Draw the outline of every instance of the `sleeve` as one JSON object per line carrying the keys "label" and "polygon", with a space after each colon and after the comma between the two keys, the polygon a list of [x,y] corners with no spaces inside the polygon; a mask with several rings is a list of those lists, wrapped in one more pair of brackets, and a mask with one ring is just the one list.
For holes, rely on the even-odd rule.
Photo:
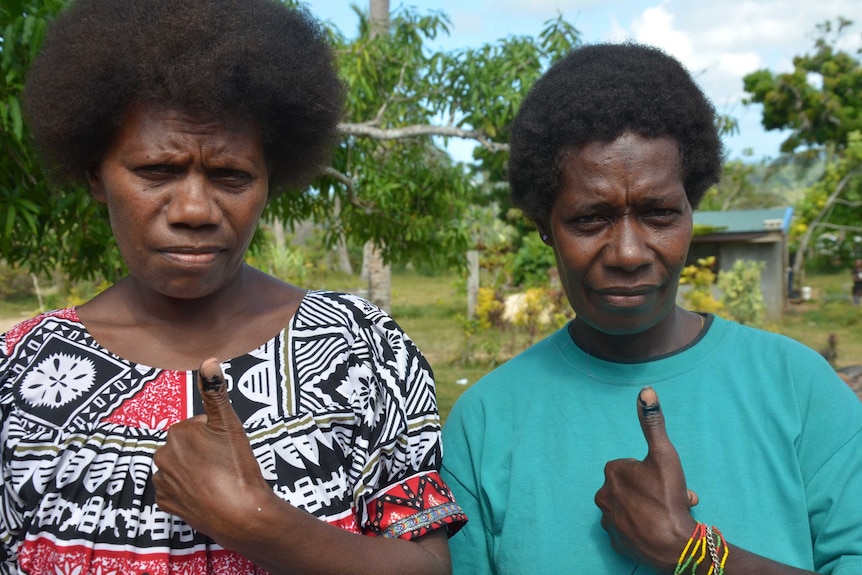
{"label": "sleeve", "polygon": [[482,451],[480,447],[485,441],[484,415],[475,402],[470,402],[469,390],[456,403],[447,419],[443,432],[445,455],[443,461],[442,476],[450,486],[463,511],[469,519],[466,525],[450,539],[449,543],[454,575],[483,575],[492,573],[493,541],[491,533],[492,521],[488,507],[483,508],[480,492],[480,478]]}
{"label": "sleeve", "polygon": [[799,440],[797,451],[803,476],[812,536],[814,565],[818,572],[845,575],[862,573],[862,404],[853,392],[834,373],[829,366],[813,371],[812,384],[803,398],[804,430]]}
{"label": "sleeve", "polygon": [[369,535],[413,539],[436,529],[446,528],[450,534],[455,533],[467,520],[439,473],[441,453],[441,432],[432,371],[417,347],[390,317],[367,302],[362,302],[366,314],[357,330],[353,354],[357,359],[353,375],[354,390],[351,401],[357,424],[353,467],[361,469],[359,481],[356,486],[357,507],[363,532]]}
{"label": "sleeve", "polygon": [[818,572],[836,575],[857,575],[862,572],[862,430],[860,430],[829,459],[808,485],[806,491],[810,501],[812,530],[814,534],[814,558]]}

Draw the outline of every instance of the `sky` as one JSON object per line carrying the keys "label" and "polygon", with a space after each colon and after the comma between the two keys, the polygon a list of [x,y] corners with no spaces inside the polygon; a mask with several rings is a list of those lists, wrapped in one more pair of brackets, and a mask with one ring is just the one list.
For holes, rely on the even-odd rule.
{"label": "sky", "polygon": [[[765,68],[775,72],[791,71],[793,57],[812,51],[816,24],[842,16],[855,22],[842,41],[846,48],[858,49],[862,27],[862,0],[407,0],[390,0],[391,11],[403,5],[416,7],[421,13],[441,11],[448,15],[452,23],[449,37],[439,40],[443,50],[478,46],[512,35],[538,35],[545,22],[560,15],[580,31],[584,42],[633,40],[657,46],[679,59],[690,71],[720,113],[734,116],[739,124],[739,134],[724,139],[728,157],[739,158],[747,148],[753,152],[749,159],[757,160],[776,157],[786,133],[764,130],[761,125],[761,106],[744,104],[743,77],[750,72]],[[367,12],[369,0],[302,0],[318,18],[334,25],[348,38],[356,36],[357,18],[350,6],[354,3]],[[455,159],[467,159],[473,143],[456,142],[448,149]]]}

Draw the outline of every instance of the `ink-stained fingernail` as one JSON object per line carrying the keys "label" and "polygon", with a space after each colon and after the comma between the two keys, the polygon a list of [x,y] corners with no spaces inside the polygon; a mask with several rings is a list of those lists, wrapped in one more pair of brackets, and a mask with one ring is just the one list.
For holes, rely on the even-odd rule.
{"label": "ink-stained fingernail", "polygon": [[647,416],[660,410],[660,404],[659,406],[657,395],[653,388],[647,386],[642,389],[639,395],[639,400],[643,415]]}
{"label": "ink-stained fingernail", "polygon": [[203,383],[203,387],[204,391],[210,392],[217,391],[220,387],[224,381],[220,374],[216,373],[209,377],[202,375],[201,373],[201,378]]}

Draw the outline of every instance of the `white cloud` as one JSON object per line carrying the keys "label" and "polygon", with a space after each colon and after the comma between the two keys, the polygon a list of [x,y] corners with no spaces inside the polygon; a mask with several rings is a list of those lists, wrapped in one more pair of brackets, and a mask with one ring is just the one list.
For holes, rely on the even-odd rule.
{"label": "white cloud", "polygon": [[638,42],[655,46],[661,48],[678,59],[685,65],[691,68],[697,67],[698,63],[694,61],[695,57],[691,40],[688,33],[674,28],[674,15],[665,9],[665,4],[646,9],[641,16],[635,19],[632,24],[632,38]]}

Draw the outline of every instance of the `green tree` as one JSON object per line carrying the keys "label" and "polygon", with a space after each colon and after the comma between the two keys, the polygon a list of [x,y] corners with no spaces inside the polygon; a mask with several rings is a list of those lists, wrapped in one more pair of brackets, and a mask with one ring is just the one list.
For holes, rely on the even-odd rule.
{"label": "green tree", "polygon": [[26,70],[41,44],[48,23],[64,5],[64,0],[8,0],[0,5],[0,126],[0,249],[3,259],[11,264],[25,266],[34,272],[50,272],[60,266],[74,277],[88,277],[98,273],[115,273],[122,265],[116,251],[105,247],[114,245],[103,208],[90,200],[83,189],[55,190],[49,184],[46,175],[29,144],[27,129],[22,119],[21,100]]}
{"label": "green tree", "polygon": [[862,64],[859,59],[862,48],[857,48],[854,54],[837,48],[837,43],[852,26],[852,21],[839,16],[834,23],[827,21],[816,26],[817,36],[812,53],[796,56],[793,60],[794,68],[792,72],[777,74],[765,69],[751,73],[744,77],[744,88],[750,95],[747,101],[764,105],[762,123],[767,130],[792,130],[790,135],[782,144],[780,151],[790,153],[801,147],[816,147],[831,144],[842,150],[847,144],[848,135],[855,130],[862,130]]}
{"label": "green tree", "polygon": [[860,132],[862,128],[862,63],[859,58],[862,48],[857,40],[855,49],[839,49],[838,44],[852,28],[852,21],[839,16],[834,22],[827,21],[817,26],[813,52],[794,57],[794,71],[781,74],[760,70],[744,77],[744,88],[751,95],[748,101],[763,104],[763,126],[768,129],[790,129],[790,136],[781,144],[782,153],[801,155],[806,161],[818,155],[825,159],[825,170],[820,180],[808,188],[796,207],[797,221],[792,232],[797,254],[794,261],[794,278],[803,281],[804,263],[811,241],[824,231],[836,231],[842,234],[862,232],[862,161]]}

